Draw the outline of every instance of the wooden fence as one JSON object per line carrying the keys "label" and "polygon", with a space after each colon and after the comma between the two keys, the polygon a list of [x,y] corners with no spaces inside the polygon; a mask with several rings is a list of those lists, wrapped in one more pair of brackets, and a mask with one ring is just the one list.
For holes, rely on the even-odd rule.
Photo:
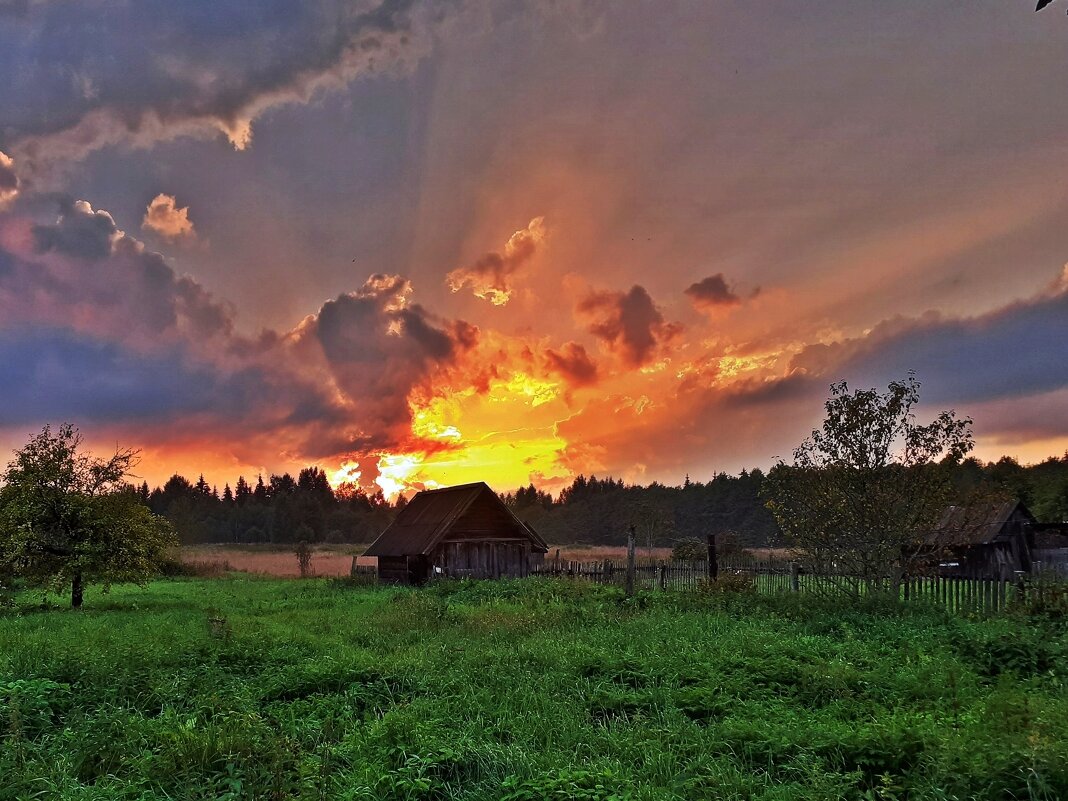
{"label": "wooden fence", "polygon": [[[1011,605],[1029,598],[1041,598],[1044,593],[1063,592],[1065,584],[1054,574],[1027,575],[1016,573],[995,578],[979,576],[908,576],[897,589],[899,601],[941,606],[952,612],[967,613],[990,613],[1003,611]],[[753,558],[745,556],[718,557],[718,574],[719,578],[743,577],[749,579],[757,593],[770,594],[793,592],[828,596],[847,591],[853,594],[892,593],[892,586],[888,580],[873,584],[849,575],[815,575],[804,571],[794,562]],[[704,561],[661,561],[638,559],[635,564],[634,585],[636,589],[694,590],[709,579],[708,563]],[[532,574],[625,586],[627,563],[609,560],[594,562],[548,560]]]}
{"label": "wooden fence", "polygon": [[[897,588],[898,599],[903,602],[941,606],[952,612],[966,614],[995,613],[1029,599],[1042,599],[1045,593],[1063,593],[1068,586],[1062,577],[1051,571],[1032,575],[1017,573],[996,578],[977,576],[933,576],[909,577]],[[889,581],[873,585],[849,575],[818,575],[807,573],[795,562],[732,555],[718,558],[718,576],[725,580],[748,579],[756,591],[763,594],[794,593],[829,596],[846,591],[854,594],[891,593]],[[640,558],[635,560],[633,585],[636,590],[656,590],[697,591],[709,578],[708,561],[668,561]],[[561,578],[626,587],[628,562],[613,560],[586,562],[548,559],[541,565],[532,567],[530,575]],[[376,566],[357,565],[354,557],[350,575],[354,582],[372,584],[377,582]]]}

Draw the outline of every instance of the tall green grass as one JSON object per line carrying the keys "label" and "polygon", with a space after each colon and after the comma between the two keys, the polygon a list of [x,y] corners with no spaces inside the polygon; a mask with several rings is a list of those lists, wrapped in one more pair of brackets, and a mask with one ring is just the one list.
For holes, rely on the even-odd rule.
{"label": "tall green grass", "polygon": [[959,620],[932,609],[838,605],[812,598],[654,593],[627,600],[615,588],[542,580],[446,583],[418,591],[350,587],[341,582],[234,579],[176,580],[89,596],[83,612],[33,606],[40,599],[25,594],[17,611],[0,616],[0,799],[839,799],[980,799],[1068,797],[1068,636],[1061,623],[1010,618]]}

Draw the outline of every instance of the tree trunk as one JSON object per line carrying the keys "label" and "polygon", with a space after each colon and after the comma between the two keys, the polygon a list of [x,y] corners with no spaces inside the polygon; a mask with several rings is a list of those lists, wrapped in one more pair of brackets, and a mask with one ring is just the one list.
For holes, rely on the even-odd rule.
{"label": "tree trunk", "polygon": [[81,573],[75,573],[72,578],[71,589],[71,607],[76,609],[82,607],[83,597],[83,582]]}

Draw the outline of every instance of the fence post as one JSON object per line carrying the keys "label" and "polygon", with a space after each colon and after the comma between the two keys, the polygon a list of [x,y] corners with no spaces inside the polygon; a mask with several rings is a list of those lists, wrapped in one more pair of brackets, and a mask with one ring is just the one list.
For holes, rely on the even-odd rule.
{"label": "fence post", "polygon": [[635,551],[635,528],[633,524],[628,529],[627,552],[627,566],[625,590],[627,597],[631,597],[634,595],[635,583],[635,560],[636,556]]}
{"label": "fence post", "polygon": [[350,570],[350,577],[353,578],[357,575],[357,562],[358,558],[357,555],[353,555],[352,558]]}
{"label": "fence post", "polygon": [[555,576],[559,574],[560,548],[556,549],[553,562],[552,573]]}
{"label": "fence post", "polygon": [[718,579],[718,564],[715,537],[714,533],[707,535],[707,563],[708,579],[714,581]]}
{"label": "fence post", "polygon": [[790,562],[790,586],[791,592],[799,592],[799,567],[797,562]]}
{"label": "fence post", "polygon": [[661,591],[666,590],[666,565],[664,561],[660,561],[658,566],[659,572],[659,585]]}

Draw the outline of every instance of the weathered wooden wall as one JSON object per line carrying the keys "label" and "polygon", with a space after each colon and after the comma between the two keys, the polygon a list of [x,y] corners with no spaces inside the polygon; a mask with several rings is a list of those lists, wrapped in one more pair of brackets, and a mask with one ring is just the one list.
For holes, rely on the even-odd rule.
{"label": "weathered wooden wall", "polygon": [[448,576],[490,578],[527,576],[531,571],[531,550],[529,540],[484,538],[476,539],[469,533],[465,538],[443,542],[430,554],[434,572]]}
{"label": "weathered wooden wall", "polygon": [[377,569],[379,581],[383,583],[402,584],[409,584],[409,575],[407,561],[407,557],[401,556],[399,557],[378,557],[378,565]]}

